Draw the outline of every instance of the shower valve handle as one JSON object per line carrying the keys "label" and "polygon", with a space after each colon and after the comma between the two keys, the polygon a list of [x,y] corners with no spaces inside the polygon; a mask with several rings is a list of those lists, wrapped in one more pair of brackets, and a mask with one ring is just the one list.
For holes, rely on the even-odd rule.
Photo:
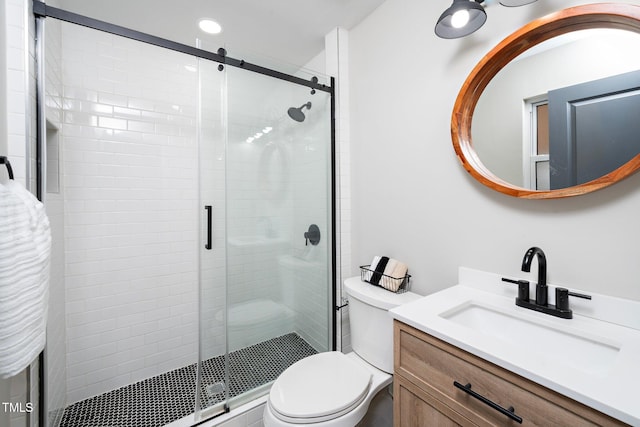
{"label": "shower valve handle", "polygon": [[312,224],[311,226],[310,224],[308,231],[304,233],[305,241],[305,246],[308,246],[308,242],[315,246],[316,245],[320,242],[320,235],[321,237],[320,231],[318,226],[314,224]]}

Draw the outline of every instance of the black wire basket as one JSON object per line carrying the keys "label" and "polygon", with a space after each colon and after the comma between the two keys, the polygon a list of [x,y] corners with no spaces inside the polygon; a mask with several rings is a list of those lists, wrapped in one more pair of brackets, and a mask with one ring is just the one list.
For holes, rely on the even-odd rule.
{"label": "black wire basket", "polygon": [[369,269],[370,265],[360,266],[361,276],[361,280],[363,281],[382,288],[388,291],[396,293],[403,293],[408,291],[409,289],[411,274],[410,276],[407,272],[404,277],[394,277]]}

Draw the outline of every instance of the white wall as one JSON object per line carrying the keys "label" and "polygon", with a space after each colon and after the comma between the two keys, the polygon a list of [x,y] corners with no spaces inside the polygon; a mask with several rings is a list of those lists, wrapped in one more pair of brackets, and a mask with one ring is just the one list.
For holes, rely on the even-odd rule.
{"label": "white wall", "polygon": [[544,249],[548,259],[548,274],[551,282],[589,291],[640,300],[640,263],[636,262],[635,238],[637,211],[640,206],[639,174],[609,188],[583,196],[560,200],[520,200],[488,189],[466,173],[457,160],[452,147],[449,128],[453,104],[463,82],[476,63],[499,41],[531,20],[567,6],[588,3],[582,1],[548,0],[517,8],[500,7],[495,1],[487,7],[488,19],[485,26],[471,36],[455,40],[438,39],[433,31],[436,20],[449,3],[414,0],[389,0],[350,33],[350,67],[353,218],[353,266],[367,262],[376,254],[385,254],[406,261],[413,276],[413,290],[424,295],[456,284],[459,265],[516,276],[527,277],[519,270],[526,248],[536,245]]}

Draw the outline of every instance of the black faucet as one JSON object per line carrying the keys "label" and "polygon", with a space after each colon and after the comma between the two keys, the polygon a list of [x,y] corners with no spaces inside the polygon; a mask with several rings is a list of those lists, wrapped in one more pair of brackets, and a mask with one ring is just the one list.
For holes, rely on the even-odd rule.
{"label": "black faucet", "polygon": [[536,287],[536,304],[546,306],[548,302],[548,290],[546,282],[547,267],[546,264],[546,257],[542,249],[538,247],[532,247],[527,250],[524,256],[522,263],[522,271],[526,272],[530,272],[531,265],[534,255],[537,255],[538,263],[538,279]]}
{"label": "black faucet", "polygon": [[536,300],[529,300],[529,282],[524,280],[515,280],[502,277],[502,281],[513,283],[518,285],[518,294],[515,305],[566,319],[572,319],[572,311],[569,307],[568,297],[573,296],[591,300],[591,296],[572,292],[565,288],[555,288],[556,303],[554,307],[548,304],[548,287],[546,281],[547,268],[546,263],[546,257],[543,251],[538,247],[532,247],[527,250],[524,256],[522,264],[522,271],[526,272],[530,272],[531,264],[535,254],[538,258],[538,281],[536,285]]}

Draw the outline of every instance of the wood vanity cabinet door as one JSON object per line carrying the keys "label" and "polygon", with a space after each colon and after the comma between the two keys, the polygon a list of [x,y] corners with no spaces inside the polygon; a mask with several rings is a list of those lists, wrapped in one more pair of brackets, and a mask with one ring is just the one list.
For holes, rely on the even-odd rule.
{"label": "wood vanity cabinet door", "polygon": [[[395,320],[394,333],[394,427],[443,426],[457,425],[466,426],[561,426],[565,427],[602,426],[622,426],[627,425],[608,416],[442,341]],[[464,385],[470,383],[471,389],[505,409],[512,406],[516,415],[522,417],[522,425],[454,386],[454,380]]]}
{"label": "wood vanity cabinet door", "polygon": [[449,407],[443,404],[433,397],[401,376],[397,376],[394,380],[394,427],[453,427],[465,425],[476,425]]}

